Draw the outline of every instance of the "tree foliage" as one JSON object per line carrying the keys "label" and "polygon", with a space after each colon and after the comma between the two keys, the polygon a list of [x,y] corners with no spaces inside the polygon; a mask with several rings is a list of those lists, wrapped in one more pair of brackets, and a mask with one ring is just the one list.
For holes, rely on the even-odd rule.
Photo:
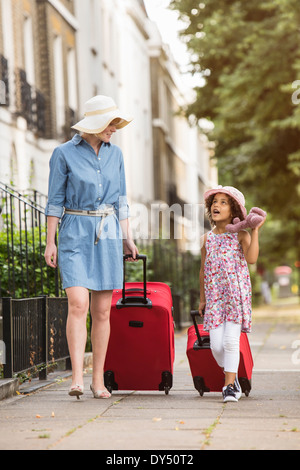
{"label": "tree foliage", "polygon": [[293,244],[292,259],[300,254],[295,255],[295,246],[299,245],[300,233],[299,225],[300,213],[300,104],[299,96],[300,81],[300,2],[296,0],[251,0],[250,2],[234,0],[173,0],[170,5],[187,24],[181,34],[191,53],[191,72],[204,78],[205,84],[196,88],[197,100],[185,110],[196,122],[203,117],[213,122],[214,128],[210,138],[216,142],[216,156],[218,160],[220,183],[235,185],[245,193],[248,204],[259,205],[267,210],[273,222],[269,223],[269,235],[272,240],[274,223],[280,227],[281,252],[286,254]]}

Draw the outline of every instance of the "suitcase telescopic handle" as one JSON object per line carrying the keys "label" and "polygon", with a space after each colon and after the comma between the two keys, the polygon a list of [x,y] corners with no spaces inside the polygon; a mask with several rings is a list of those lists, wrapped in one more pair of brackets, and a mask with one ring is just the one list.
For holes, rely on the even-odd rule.
{"label": "suitcase telescopic handle", "polygon": [[146,266],[147,256],[142,254],[136,255],[136,260],[143,260],[143,296],[126,296],[125,284],[126,278],[126,260],[133,257],[129,254],[123,255],[123,280],[122,299],[117,303],[117,307],[120,308],[123,306],[145,306],[149,308],[153,307],[152,306],[152,302],[147,298],[147,290],[146,285],[147,287],[146,272]]}
{"label": "suitcase telescopic handle", "polygon": [[[144,289],[143,297],[144,303],[147,303],[146,279],[146,262],[147,258],[146,255],[139,255],[140,254],[136,255],[136,260],[142,260],[143,262],[143,291]],[[123,273],[124,271],[123,283],[122,298],[124,304],[126,301],[125,282],[126,261],[126,260],[132,257],[132,255],[128,254],[123,256]]]}
{"label": "suitcase telescopic handle", "polygon": [[191,313],[190,312],[192,318],[195,330],[195,334],[196,333],[199,346],[202,346],[203,344],[203,339],[202,339],[199,331],[198,326],[196,319],[197,315],[198,316],[201,318],[198,310],[192,310]]}

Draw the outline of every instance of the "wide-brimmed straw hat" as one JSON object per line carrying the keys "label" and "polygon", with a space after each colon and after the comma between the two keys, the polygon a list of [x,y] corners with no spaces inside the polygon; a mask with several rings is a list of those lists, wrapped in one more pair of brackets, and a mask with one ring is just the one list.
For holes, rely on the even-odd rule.
{"label": "wide-brimmed straw hat", "polygon": [[245,218],[247,215],[247,211],[245,207],[245,199],[243,194],[237,189],[231,186],[224,186],[220,185],[215,188],[209,190],[204,193],[204,199],[207,200],[207,198],[214,194],[221,193],[227,194],[228,195],[232,197],[238,204]]}
{"label": "wide-brimmed straw hat", "polygon": [[97,95],[86,102],[84,106],[84,119],[83,119],[71,127],[83,133],[94,134],[101,133],[112,121],[118,118],[120,122],[116,124],[116,128],[120,129],[129,124],[132,120],[132,118],[126,115],[119,110],[112,98],[102,95]]}

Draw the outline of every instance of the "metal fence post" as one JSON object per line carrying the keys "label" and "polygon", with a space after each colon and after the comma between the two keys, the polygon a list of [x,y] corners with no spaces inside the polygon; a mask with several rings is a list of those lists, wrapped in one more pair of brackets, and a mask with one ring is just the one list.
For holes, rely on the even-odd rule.
{"label": "metal fence post", "polygon": [[5,346],[6,356],[6,360],[4,365],[3,363],[3,370],[4,378],[13,378],[13,351],[12,328],[12,308],[11,310],[12,298],[10,297],[3,297],[2,300],[3,329],[3,341]]}
{"label": "metal fence post", "polygon": [[48,307],[47,296],[43,296],[41,297],[42,301],[41,316],[42,326],[41,330],[42,334],[41,342],[42,344],[42,352],[41,354],[42,364],[45,364],[45,366],[39,373],[39,380],[46,380],[47,378],[48,356]]}

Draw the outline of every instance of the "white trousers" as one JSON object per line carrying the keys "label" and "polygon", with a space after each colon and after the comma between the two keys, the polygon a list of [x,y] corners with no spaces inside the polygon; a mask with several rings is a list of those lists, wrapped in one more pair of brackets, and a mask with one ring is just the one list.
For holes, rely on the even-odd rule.
{"label": "white trousers", "polygon": [[220,367],[224,368],[224,371],[227,372],[237,373],[239,364],[240,354],[239,347],[239,343],[241,331],[241,325],[233,322],[231,320],[220,325],[216,328],[210,330],[210,345],[212,353],[216,361]]}

